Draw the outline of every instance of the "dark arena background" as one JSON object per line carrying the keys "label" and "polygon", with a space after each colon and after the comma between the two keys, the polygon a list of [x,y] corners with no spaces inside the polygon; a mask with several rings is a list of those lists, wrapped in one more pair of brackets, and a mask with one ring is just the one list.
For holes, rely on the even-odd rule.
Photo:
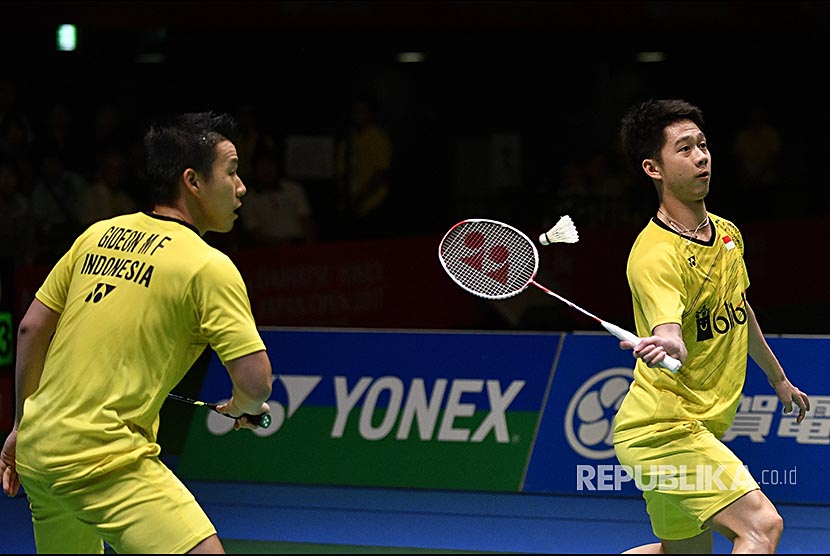
{"label": "dark arena background", "polygon": [[[452,225],[469,217],[505,221],[535,239],[564,215],[570,215],[580,233],[578,243],[541,246],[538,282],[611,323],[633,330],[633,311],[625,273],[629,246],[658,207],[654,187],[626,169],[617,138],[619,119],[631,104],[647,98],[684,98],[703,109],[713,170],[707,208],[740,227],[751,285],[747,293],[765,333],[779,339],[830,336],[830,289],[819,271],[826,266],[830,208],[827,77],[830,54],[830,2],[778,2],[474,1],[397,2],[392,1],[4,2],[0,10],[0,250],[0,433],[12,429],[14,350],[18,322],[50,268],[91,220],[129,209],[149,210],[141,139],[148,123],[175,113],[208,110],[232,112],[242,123],[240,175],[251,193],[268,187],[256,167],[266,157],[277,177],[294,183],[311,211],[307,228],[289,237],[264,239],[249,228],[251,205],[244,206],[233,233],[205,237],[235,261],[247,283],[255,318],[263,329],[345,331],[558,334],[604,333],[596,322],[534,288],[506,301],[483,301],[455,286],[436,257],[439,240]],[[354,106],[364,101],[390,142],[389,197],[374,220],[360,220],[346,210],[346,191],[338,172],[338,148],[349,133]],[[172,466],[195,435],[191,428],[162,426],[160,440]],[[209,382],[209,351],[182,383],[180,394],[198,397]],[[189,422],[203,410],[174,405],[163,410],[162,422]],[[826,375],[824,356],[788,373]],[[561,546],[492,545],[476,549],[552,551]],[[320,543],[378,545],[382,542],[315,537]],[[469,489],[523,492],[525,475],[513,485]],[[84,202],[83,192],[103,182],[108,193]],[[58,194],[46,207],[40,192],[49,184]],[[335,474],[320,484],[356,486]],[[826,381],[816,393],[826,416]],[[822,428],[816,444],[830,443]],[[367,501],[360,512],[378,510]],[[300,478],[275,482],[314,483]],[[815,550],[815,544],[786,549]],[[438,540],[432,550],[452,544]]]}
{"label": "dark arena background", "polygon": [[[120,151],[126,160],[121,187],[142,208],[147,188],[140,180],[140,138],[146,123],[169,113],[208,109],[229,111],[243,118],[250,131],[272,142],[279,175],[298,180],[307,193],[317,231],[312,251],[337,242],[429,238],[434,242],[457,220],[474,217],[501,219],[535,237],[564,214],[571,215],[584,240],[576,245],[543,248],[540,275],[549,287],[611,321],[631,324],[624,263],[631,239],[655,210],[654,188],[629,174],[617,146],[617,123],[627,106],[646,97],[681,96],[704,109],[714,170],[708,208],[738,224],[744,232],[754,305],[768,333],[828,333],[829,292],[816,273],[822,265],[830,188],[824,184],[824,68],[830,47],[826,37],[830,5],[816,2],[115,2],[6,2],[0,43],[4,70],[0,78],[5,158],[17,158],[18,193],[27,196],[43,172],[43,159],[59,153],[62,166],[91,184],[105,151]],[[257,316],[263,325],[454,326],[461,319],[464,326],[553,330],[592,329],[592,321],[549,300],[529,299],[510,309],[489,306],[474,315],[407,315],[395,310],[390,296],[424,297],[421,312],[445,313],[430,290],[447,285],[436,260],[415,258],[410,265],[404,243],[395,253],[408,272],[375,282],[382,303],[367,323],[359,310],[329,308],[275,309],[273,299],[253,300],[273,308]],[[371,99],[378,124],[388,132],[392,146],[389,201],[384,219],[374,227],[357,230],[339,208],[332,147],[348,130],[352,102]],[[13,267],[54,263],[81,223],[60,233],[35,230],[32,237],[5,231],[3,304],[14,301]],[[239,225],[232,237],[210,238],[242,259],[253,244]],[[76,25],[76,50],[60,51],[55,44],[59,24]]]}

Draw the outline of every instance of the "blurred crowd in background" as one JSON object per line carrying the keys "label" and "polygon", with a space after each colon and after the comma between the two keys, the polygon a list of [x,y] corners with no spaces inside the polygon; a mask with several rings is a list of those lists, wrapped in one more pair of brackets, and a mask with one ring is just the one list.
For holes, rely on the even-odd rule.
{"label": "blurred crowd in background", "polygon": [[[462,217],[497,217],[517,225],[535,228],[550,225],[562,214],[569,214],[582,227],[642,224],[654,209],[653,189],[624,167],[612,126],[596,137],[593,148],[565,148],[556,144],[579,136],[596,122],[573,122],[579,133],[552,129],[556,142],[546,144],[517,124],[474,130],[455,136],[406,136],[408,127],[386,124],[378,115],[395,109],[378,105],[383,91],[370,91],[351,98],[347,111],[327,129],[295,130],[288,135],[263,108],[236,100],[212,107],[194,102],[193,109],[225,109],[240,121],[240,173],[248,189],[239,224],[228,238],[211,238],[226,249],[319,241],[362,240],[438,233]],[[87,102],[80,106],[67,95],[31,95],[35,82],[19,76],[0,76],[0,208],[5,216],[0,223],[0,255],[17,263],[53,263],[68,247],[76,235],[92,222],[126,212],[150,209],[144,172],[142,136],[149,122],[167,113],[144,110],[138,97],[97,96],[94,89],[83,92]],[[748,102],[720,126],[719,135],[709,140],[714,154],[712,196],[724,203],[712,209],[742,220],[773,217],[799,188],[793,148],[761,100]],[[419,151],[441,155],[418,159],[410,145],[430,141],[432,148]],[[819,204],[805,203],[798,209],[802,217],[823,211]]]}
{"label": "blurred crowd in background", "polygon": [[[624,166],[617,135],[619,119],[630,105],[650,97],[682,97],[703,109],[713,168],[708,208],[741,226],[768,231],[799,235],[799,221],[826,221],[830,204],[830,189],[824,182],[824,131],[830,118],[823,108],[823,70],[830,47],[826,38],[830,11],[822,3],[638,2],[515,2],[425,3],[391,2],[61,2],[11,3],[18,16],[0,37],[0,212],[0,255],[4,266],[52,265],[90,222],[125,212],[150,209],[144,172],[142,137],[149,123],[176,113],[209,110],[232,113],[240,121],[240,173],[249,191],[232,233],[205,236],[228,254],[255,247],[440,236],[461,218],[491,218],[504,221],[529,233],[542,231],[568,213],[579,229],[626,237],[642,227],[657,209],[653,186]],[[55,28],[74,17],[77,24],[77,49],[67,53],[55,49]],[[776,268],[770,242],[748,242],[754,257]]]}

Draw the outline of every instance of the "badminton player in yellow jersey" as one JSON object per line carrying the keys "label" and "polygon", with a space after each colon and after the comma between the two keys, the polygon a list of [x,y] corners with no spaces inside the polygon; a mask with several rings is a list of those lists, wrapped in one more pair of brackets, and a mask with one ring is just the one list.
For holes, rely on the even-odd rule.
{"label": "badminton player in yellow jersey", "polygon": [[[233,386],[231,399],[217,409],[230,416],[265,414],[271,390],[271,366],[252,316],[245,284],[230,259],[201,239],[207,231],[228,232],[233,228],[246,188],[236,170],[239,158],[233,141],[235,122],[229,115],[202,113],[182,115],[166,123],[152,126],[144,136],[148,171],[156,203],[153,212],[124,215],[92,224],[54,266],[20,323],[16,373],[17,406],[14,427],[3,447],[0,469],[4,493],[14,496],[22,483],[30,502],[37,551],[41,553],[102,553],[105,541],[118,553],[224,553],[216,530],[188,490],[159,459],[160,448],[156,441],[160,410],[168,394],[209,344],[228,370]],[[235,428],[256,428],[244,417],[238,417]],[[218,453],[214,456],[234,464],[234,455]]]}
{"label": "badminton player in yellow jersey", "polygon": [[[737,456],[719,440],[734,420],[745,378],[748,354],[759,365],[788,413],[798,406],[800,423],[809,407],[808,397],[790,382],[764,337],[747,298],[748,276],[743,257],[744,243],[736,225],[706,210],[705,200],[710,186],[712,159],[703,130],[703,112],[683,100],[650,100],[632,108],[621,121],[621,136],[628,160],[655,185],[660,206],[637,238],[628,257],[627,275],[632,295],[637,335],[644,338],[637,346],[621,341],[621,348],[632,348],[636,360],[634,380],[615,418],[614,436],[615,450],[620,463],[632,471],[643,493],[654,533],[661,541],[633,548],[631,553],[712,553],[714,529],[732,541],[734,553],[774,553],[783,530],[782,518]],[[657,365],[668,353],[684,364],[676,375]]]}

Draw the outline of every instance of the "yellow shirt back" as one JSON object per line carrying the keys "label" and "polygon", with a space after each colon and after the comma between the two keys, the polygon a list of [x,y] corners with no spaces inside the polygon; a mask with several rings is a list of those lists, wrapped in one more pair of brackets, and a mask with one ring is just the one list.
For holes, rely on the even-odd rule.
{"label": "yellow shirt back", "polygon": [[179,221],[144,213],[133,213],[94,223],[84,232],[51,271],[35,297],[60,315],[38,389],[26,400],[17,443],[17,464],[34,472],[54,472],[70,478],[106,471],[148,455],[157,455],[160,449],[156,442],[159,411],[166,398],[209,344],[223,362],[265,349],[251,313],[246,287],[238,270],[228,257],[205,242],[194,229]]}

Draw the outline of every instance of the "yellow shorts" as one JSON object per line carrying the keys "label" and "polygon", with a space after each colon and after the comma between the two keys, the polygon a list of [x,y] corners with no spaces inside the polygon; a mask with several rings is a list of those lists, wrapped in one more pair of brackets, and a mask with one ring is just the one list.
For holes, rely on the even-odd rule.
{"label": "yellow shorts", "polygon": [[707,530],[706,522],[718,512],[749,492],[760,488],[739,458],[700,422],[692,421],[678,424],[657,432],[650,430],[647,434],[615,444],[617,458],[643,493],[654,534],[663,540],[681,540],[691,538]]}
{"label": "yellow shorts", "polygon": [[101,476],[68,482],[21,473],[21,482],[28,497],[32,513],[35,542],[38,553],[104,553],[104,541],[117,553],[185,553],[217,531],[193,496],[175,475],[157,457],[142,458],[136,462]]}

